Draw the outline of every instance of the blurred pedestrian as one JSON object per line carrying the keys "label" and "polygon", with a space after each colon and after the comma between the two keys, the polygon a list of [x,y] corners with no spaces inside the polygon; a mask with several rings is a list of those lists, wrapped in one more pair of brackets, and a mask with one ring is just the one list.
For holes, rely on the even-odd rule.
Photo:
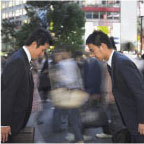
{"label": "blurred pedestrian", "polygon": [[100,31],[94,31],[93,33],[89,35],[86,41],[86,43],[88,46],[90,50],[95,56],[97,58],[102,61],[104,60],[107,61],[107,66],[112,79],[112,91],[115,97],[116,102],[124,123],[128,129],[131,135],[131,140],[134,144],[135,142],[139,143],[138,142],[144,143],[144,116],[143,112],[144,108],[144,87],[143,78],[136,66],[129,58],[122,54],[113,50],[112,47],[109,37],[104,33]]}
{"label": "blurred pedestrian", "polygon": [[84,85],[86,92],[87,92],[91,95],[91,99],[96,99],[100,97],[101,93],[101,87],[102,71],[102,66],[101,62],[99,62],[96,58],[92,57],[91,57],[87,58],[87,59],[84,64]]}
{"label": "blurred pedestrian", "polygon": [[34,85],[33,95],[32,110],[31,116],[33,120],[29,119],[30,120],[27,125],[35,127],[37,125],[35,124],[39,124],[40,120],[39,122],[39,115],[43,108],[42,109],[42,105],[40,95],[38,89],[39,83],[38,68],[38,63],[36,60],[32,62],[32,73]]}
{"label": "blurred pedestrian", "polygon": [[[53,52],[52,57],[52,62],[50,64],[50,74],[49,72],[50,76],[51,88],[54,89],[61,87],[61,84],[59,80],[59,63],[63,58],[62,59],[61,49],[60,51],[56,50],[58,51]],[[56,107],[54,108],[53,119],[53,130],[55,133],[60,132],[66,129],[67,127],[67,117],[65,116],[63,116],[63,110],[60,108]]]}
{"label": "blurred pedestrian", "polygon": [[[52,77],[55,78],[55,82],[54,87],[56,88],[60,88],[75,89],[82,89],[83,87],[82,79],[80,73],[80,71],[77,65],[77,64],[71,56],[71,52],[70,52],[63,50],[64,51],[60,52],[56,59],[57,63],[56,75]],[[83,141],[83,137],[81,131],[80,125],[79,110],[78,108],[56,108],[54,113],[59,112],[59,115],[56,115],[62,118],[67,117],[69,125],[70,123],[72,130],[72,131],[74,134],[76,143],[77,142],[81,142]],[[68,136],[65,138],[68,140],[70,140]],[[62,97],[64,102],[64,99],[62,95],[61,97],[61,99]],[[54,120],[56,120],[55,117]]]}
{"label": "blurred pedestrian", "polygon": [[33,80],[31,70],[31,61],[32,59],[36,59],[40,56],[44,55],[44,51],[52,44],[52,38],[50,34],[45,30],[41,28],[40,28],[31,33],[31,34],[26,41],[23,47],[12,55],[8,61],[4,69],[2,74],[1,89],[1,105],[2,103],[1,110],[1,141],[4,142],[11,142],[12,138],[16,135],[25,127],[30,115],[32,106],[33,94]]}
{"label": "blurred pedestrian", "polygon": [[[101,103],[102,96],[101,93],[102,73],[102,63],[94,57],[89,55],[92,53],[87,53],[87,58],[84,63],[83,69],[84,69],[83,75],[84,89],[87,93],[89,93],[89,100],[82,108],[81,107],[82,113],[87,113],[86,117],[90,117],[91,114],[96,115],[97,113],[97,108],[95,107],[103,107],[103,105]],[[93,119],[93,118],[90,119],[88,123],[82,123],[82,130],[83,134],[85,132],[85,128],[93,127],[97,127],[98,125],[98,124],[97,120],[100,119],[100,121],[103,121],[103,119],[104,118],[100,117],[94,120]],[[95,123],[95,125],[93,124],[91,123]],[[89,111],[89,113],[86,112]],[[99,127],[101,126],[100,124]],[[108,119],[107,120],[108,122]]]}
{"label": "blurred pedestrian", "polygon": [[76,61],[81,73],[82,78],[83,80],[84,74],[84,67],[85,59],[83,57],[83,52],[81,51],[76,51],[74,54],[75,61]]}
{"label": "blurred pedestrian", "polygon": [[[32,109],[31,114],[28,121],[26,126],[29,127],[34,127],[35,129],[35,135],[39,135],[39,140],[41,137],[41,139],[43,138],[41,132],[40,133],[38,125],[43,124],[43,121],[40,120],[42,112],[43,112],[43,108],[40,96],[38,89],[39,83],[39,77],[38,73],[39,65],[38,60],[37,62],[36,60],[32,62],[32,72],[34,85],[33,96]],[[36,138],[35,136],[34,139],[34,143],[36,139]]]}
{"label": "blurred pedestrian", "polygon": [[44,57],[42,61],[40,66],[41,66],[40,74],[39,75],[40,81],[39,85],[39,89],[42,101],[45,102],[46,102],[46,101],[48,97],[48,93],[51,89],[50,81],[49,74],[49,69],[48,54],[46,53],[45,52]]}

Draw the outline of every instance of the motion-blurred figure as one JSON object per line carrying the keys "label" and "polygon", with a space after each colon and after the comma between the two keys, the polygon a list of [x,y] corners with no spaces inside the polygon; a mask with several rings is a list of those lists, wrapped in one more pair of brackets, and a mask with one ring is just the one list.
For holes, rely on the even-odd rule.
{"label": "motion-blurred figure", "polygon": [[32,106],[32,110],[29,120],[27,124],[28,127],[34,127],[35,129],[35,133],[37,136],[36,132],[37,134],[38,132],[39,138],[41,134],[40,133],[38,129],[38,125],[43,123],[38,119],[40,119],[40,115],[43,109],[41,100],[40,95],[38,89],[39,84],[39,80],[38,71],[39,65],[37,61],[33,61],[32,64],[32,72],[34,84],[33,99]]}
{"label": "motion-blurred figure", "polygon": [[41,68],[39,76],[40,81],[39,84],[39,89],[42,101],[45,102],[46,101],[48,97],[48,93],[51,89],[51,87],[49,75],[49,67],[48,56],[46,52],[45,51],[44,57],[42,61],[40,67],[41,65]]}
{"label": "motion-blurred figure", "polygon": [[[53,80],[53,88],[60,88],[77,89],[81,89],[83,88],[81,74],[80,76],[80,71],[76,63],[72,57],[71,59],[71,52],[63,51],[62,51],[58,53],[55,56],[56,66],[55,73],[54,75],[54,70],[53,72],[52,70],[50,75]],[[82,142],[83,140],[83,138],[81,132],[80,125],[79,112],[78,108],[68,109],[64,108],[66,109],[60,108],[56,108],[54,113],[56,114],[54,115],[58,114],[57,117],[54,117],[54,122],[58,117],[62,118],[62,119],[67,117],[68,121],[72,128],[72,132],[74,133],[76,143],[77,142]],[[67,140],[69,140],[68,136],[67,138],[66,136]],[[55,124],[58,122],[57,120]],[[61,121],[60,122],[61,124]]]}

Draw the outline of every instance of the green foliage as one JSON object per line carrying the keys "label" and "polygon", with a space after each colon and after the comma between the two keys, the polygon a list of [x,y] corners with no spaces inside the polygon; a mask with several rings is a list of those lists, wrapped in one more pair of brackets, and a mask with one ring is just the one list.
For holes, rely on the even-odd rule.
{"label": "green foliage", "polygon": [[[6,20],[8,19],[2,21],[2,28],[1,33],[3,46],[2,49],[2,51],[12,51],[14,49],[15,43],[16,28],[17,25],[13,22],[10,22],[10,20]],[[8,46],[10,46],[9,50],[8,47]],[[5,48],[4,46],[5,44]]]}
{"label": "green foliage", "polygon": [[31,24],[24,24],[21,29],[21,30],[16,33],[16,37],[17,41],[16,42],[16,47],[17,45],[16,49],[18,49],[23,46],[25,41],[28,37],[31,31],[34,31],[38,26],[39,28],[39,25],[34,23],[29,23]]}
{"label": "green foliage", "polygon": [[24,23],[21,28],[16,34],[16,40],[17,38],[16,45],[17,46],[16,49],[18,49],[23,46],[26,39],[28,38],[29,34],[37,28],[40,27],[40,22],[36,15],[34,10],[35,10],[33,7],[29,6],[24,8],[26,9],[27,12],[27,15],[29,19],[29,22],[28,23]]}
{"label": "green foliage", "polygon": [[54,24],[53,32],[55,33],[57,40],[57,41],[56,45],[61,44],[67,44],[72,46],[73,47],[72,50],[79,49],[81,49],[82,44],[83,46],[83,41],[82,37],[84,34],[84,26],[85,22],[84,13],[79,7],[76,3],[60,2],[59,2],[50,3],[53,5],[53,11],[52,9],[48,15],[49,24],[51,20]]}

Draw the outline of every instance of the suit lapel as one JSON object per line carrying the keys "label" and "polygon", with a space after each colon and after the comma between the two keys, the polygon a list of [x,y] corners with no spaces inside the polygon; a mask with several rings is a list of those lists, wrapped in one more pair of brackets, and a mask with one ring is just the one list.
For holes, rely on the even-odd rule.
{"label": "suit lapel", "polygon": [[114,80],[115,68],[115,60],[116,52],[114,52],[112,57],[112,61],[111,74],[112,84],[112,88],[114,88],[115,84],[114,85]]}
{"label": "suit lapel", "polygon": [[31,67],[30,66],[30,62],[29,64],[28,58],[24,50],[22,48],[21,50],[22,54],[24,57],[25,62],[27,71],[28,71],[29,82],[31,87],[33,87],[34,83],[33,82],[33,78],[32,73],[30,69]]}

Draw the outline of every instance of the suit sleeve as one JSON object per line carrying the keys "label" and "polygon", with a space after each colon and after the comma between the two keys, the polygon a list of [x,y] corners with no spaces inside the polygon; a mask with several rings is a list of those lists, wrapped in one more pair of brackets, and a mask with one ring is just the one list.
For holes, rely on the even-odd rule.
{"label": "suit sleeve", "polygon": [[137,112],[138,120],[139,123],[143,123],[144,125],[144,111],[143,113],[144,109],[144,85],[142,76],[134,63],[130,61],[125,61],[127,62],[123,63],[121,68],[120,69],[120,73],[123,78],[129,89],[127,90],[129,91],[133,94],[131,95],[134,96],[134,100],[136,101]]}
{"label": "suit sleeve", "polygon": [[19,88],[21,82],[23,78],[24,70],[23,62],[20,60],[16,60],[12,62],[7,64],[3,72],[2,77],[2,85],[1,90],[2,88],[1,95],[1,125],[4,126],[11,125],[11,122],[13,114],[14,107],[17,96],[17,91]]}

